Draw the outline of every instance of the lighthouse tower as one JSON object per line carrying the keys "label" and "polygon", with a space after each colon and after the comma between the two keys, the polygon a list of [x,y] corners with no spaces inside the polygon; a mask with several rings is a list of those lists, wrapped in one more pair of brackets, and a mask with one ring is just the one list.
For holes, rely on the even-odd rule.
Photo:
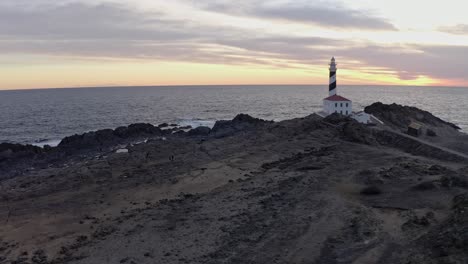
{"label": "lighthouse tower", "polygon": [[338,114],[351,117],[357,121],[364,124],[377,123],[383,124],[384,123],[372,115],[361,111],[356,113],[352,112],[353,107],[352,105],[352,101],[337,94],[337,66],[335,58],[333,57],[330,62],[329,66],[329,86],[328,91],[330,96],[324,99],[323,100],[323,110],[317,113],[320,116],[325,117],[334,114]]}
{"label": "lighthouse tower", "polygon": [[337,75],[336,77],[337,70],[335,58],[333,57],[331,60],[329,71],[330,72],[329,83],[329,96],[332,96],[337,94],[336,87],[337,89]]}
{"label": "lighthouse tower", "polygon": [[336,77],[337,70],[337,66],[335,58],[333,57],[330,63],[329,91],[329,96],[323,100],[323,111],[325,115],[330,115],[336,113],[347,116],[352,115],[352,101],[348,99],[338,95],[337,90],[337,75]]}

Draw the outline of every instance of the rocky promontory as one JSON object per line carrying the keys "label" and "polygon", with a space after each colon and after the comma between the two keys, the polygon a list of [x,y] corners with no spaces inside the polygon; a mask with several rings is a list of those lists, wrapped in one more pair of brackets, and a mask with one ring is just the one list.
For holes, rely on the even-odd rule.
{"label": "rocky promontory", "polygon": [[[11,144],[0,144],[0,263],[277,263],[468,263],[468,137],[455,125],[440,119],[425,111],[412,107],[376,103],[364,109],[385,123],[366,126],[344,116],[334,115],[324,118],[314,114],[306,117],[276,122],[258,119],[244,114],[237,115],[233,120],[219,121],[213,127],[181,128],[174,124],[139,124],[71,136],[62,140],[58,146],[42,148]],[[413,121],[434,133],[411,136],[405,132]]]}

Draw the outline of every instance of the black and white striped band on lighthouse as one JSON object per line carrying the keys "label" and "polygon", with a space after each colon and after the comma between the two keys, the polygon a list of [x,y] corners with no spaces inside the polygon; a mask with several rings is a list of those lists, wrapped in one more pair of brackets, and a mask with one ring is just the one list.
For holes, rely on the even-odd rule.
{"label": "black and white striped band on lighthouse", "polygon": [[337,71],[336,64],[334,56],[331,60],[330,67],[330,71],[329,90],[329,96],[332,96],[337,94],[337,86],[336,73]]}

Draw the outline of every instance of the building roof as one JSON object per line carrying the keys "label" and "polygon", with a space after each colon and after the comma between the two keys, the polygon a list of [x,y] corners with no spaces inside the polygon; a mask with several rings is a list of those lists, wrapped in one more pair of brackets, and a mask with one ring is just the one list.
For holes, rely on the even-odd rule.
{"label": "building roof", "polygon": [[323,100],[334,101],[352,101],[348,99],[338,95],[334,95],[329,97],[328,97]]}
{"label": "building roof", "polygon": [[422,124],[415,122],[411,122],[411,124],[407,127],[418,130],[422,128]]}

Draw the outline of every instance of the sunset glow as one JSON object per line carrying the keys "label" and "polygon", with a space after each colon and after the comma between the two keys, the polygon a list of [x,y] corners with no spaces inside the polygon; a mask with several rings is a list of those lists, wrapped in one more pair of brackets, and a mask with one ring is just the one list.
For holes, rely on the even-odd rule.
{"label": "sunset glow", "polygon": [[[57,2],[52,0],[28,1],[7,0],[0,3],[0,50],[2,57],[0,64],[0,89],[100,86],[246,84],[327,84],[327,65],[332,56],[337,57],[341,84],[420,85],[468,86],[468,20],[465,13],[468,4],[463,1],[384,1],[303,1],[299,0],[265,1],[204,1],[178,0],[169,2],[161,0],[112,0],[104,1],[72,0]],[[424,12],[413,11],[424,5]]]}

